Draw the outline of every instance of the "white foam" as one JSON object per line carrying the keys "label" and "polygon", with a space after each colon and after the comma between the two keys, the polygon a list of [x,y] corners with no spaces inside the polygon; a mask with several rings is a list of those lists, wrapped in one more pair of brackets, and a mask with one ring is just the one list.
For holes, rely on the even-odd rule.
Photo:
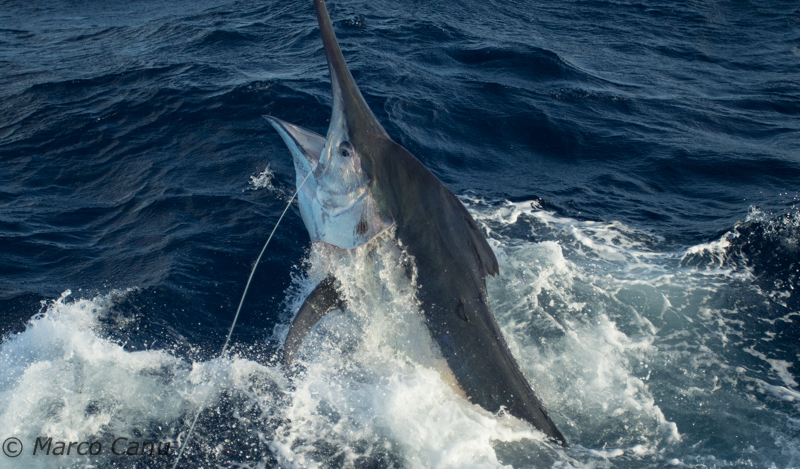
{"label": "white foam", "polygon": [[[651,360],[655,330],[645,318],[638,318],[642,325],[636,338],[628,337],[602,310],[603,306],[576,300],[574,290],[582,288],[585,279],[579,268],[564,259],[559,245],[551,242],[503,247],[499,250],[502,276],[488,284],[491,298],[506,338],[537,393],[548,406],[557,422],[561,420],[571,426],[565,433],[590,438],[613,437],[621,446],[604,450],[603,457],[608,457],[621,451],[631,452],[640,438],[645,437],[652,447],[646,451],[653,452],[660,441],[675,442],[681,439],[674,423],[668,421],[654,401],[645,380],[631,374],[632,363]],[[563,332],[546,341],[536,340],[542,334],[552,337],[547,330]],[[521,293],[525,301],[509,306]],[[613,298],[606,292],[596,288],[594,293]],[[547,304],[540,304],[539,297],[551,298]],[[519,285],[519,279],[532,279],[527,283]]]}
{"label": "white foam", "polygon": [[[71,292],[67,291],[62,297],[50,304],[44,313],[31,320],[26,331],[4,341],[2,348],[3,385],[0,396],[3,411],[0,415],[0,426],[15,435],[44,435],[72,439],[106,430],[115,431],[127,429],[134,420],[168,424],[180,415],[182,398],[175,394],[175,400],[155,408],[148,397],[154,389],[166,396],[173,383],[165,384],[161,378],[166,373],[177,371],[186,379],[190,371],[167,353],[155,351],[127,352],[119,345],[97,337],[93,331],[97,324],[98,312],[108,306],[112,296],[91,300],[66,301]],[[116,414],[113,407],[125,401],[128,412]],[[89,406],[97,408],[97,413],[86,415]]]}
{"label": "white foam", "polygon": [[728,249],[731,245],[730,238],[738,236],[738,233],[729,233],[716,240],[707,243],[703,243],[687,248],[682,258],[683,262],[691,256],[708,256],[711,260],[707,268],[717,267],[722,270]]}
{"label": "white foam", "polygon": [[[554,213],[543,209],[536,201],[512,202],[506,201],[502,207],[472,211],[477,221],[493,221],[508,225],[516,223],[520,216],[526,216],[537,220],[549,229],[566,233],[572,239],[578,242],[581,247],[575,252],[591,258],[629,264],[628,269],[635,264],[649,269],[653,267],[648,260],[660,257],[664,254],[655,252],[647,245],[664,240],[658,236],[635,230],[620,222],[599,222],[588,220],[578,220],[558,216]],[[468,198],[479,208],[482,201]]]}
{"label": "white foam", "polygon": [[[745,323],[740,311],[712,305],[713,295],[731,280],[724,271],[680,267],[685,253],[702,247],[686,247],[663,253],[656,248],[659,238],[619,224],[578,221],[550,214],[530,203],[490,206],[474,202],[470,211],[490,232],[489,240],[499,259],[501,275],[488,281],[490,300],[504,334],[526,377],[571,445],[566,448],[555,447],[531,426],[507,415],[494,415],[464,399],[449,383],[439,355],[420,316],[402,254],[390,237],[367,248],[349,252],[321,245],[312,247],[304,273],[294,275],[281,325],[274,329],[273,340],[283,340],[292,316],[315,284],[330,272],[339,277],[348,305],[346,311],[331,313],[308,336],[296,359],[305,369],[287,378],[282,368],[264,366],[246,357],[190,363],[165,350],[131,351],[106,337],[101,319],[126,292],[73,301],[68,293],[47,305],[22,333],[5,339],[0,347],[0,425],[21,438],[34,438],[42,433],[67,439],[145,431],[176,442],[206,393],[210,412],[229,413],[228,418],[270,451],[281,467],[355,467],[363,462],[406,467],[607,467],[612,465],[690,465],[694,461],[711,461],[716,455],[697,441],[690,425],[678,429],[705,403],[731,395],[768,416],[774,402],[792,411],[800,400],[790,362],[747,346],[785,385],[778,387],[754,378],[745,366],[737,366],[724,354],[741,338]],[[198,442],[215,464],[256,468],[267,466],[267,459],[234,463],[224,455],[231,444],[216,435],[231,430],[226,428],[200,428]],[[507,229],[523,221],[549,234],[546,241],[536,243],[507,234]],[[777,428],[773,433],[784,449],[768,456],[781,463],[782,454],[794,455],[797,438]],[[18,467],[58,467],[64,463],[20,457]],[[690,406],[668,410],[656,396],[678,396]],[[777,413],[774,418],[796,429],[797,415]],[[797,320],[792,312],[765,325]]]}
{"label": "white foam", "polygon": [[[191,365],[163,350],[127,351],[123,345],[104,338],[99,321],[116,301],[124,298],[126,292],[116,292],[91,299],[72,300],[67,290],[60,298],[44,305],[42,313],[30,320],[25,331],[5,338],[0,348],[0,427],[5,435],[19,438],[27,446],[22,455],[14,459],[14,467],[89,467],[99,461],[101,467],[109,461],[111,439],[118,437],[149,439],[172,443],[173,452],[178,443],[177,436],[186,430],[181,418],[194,412],[206,394],[210,393],[208,403],[215,403],[222,389],[233,388],[242,394],[251,389],[254,373],[270,380],[276,378],[269,369],[248,360],[217,360]],[[31,449],[37,437],[50,437],[55,441],[102,441],[106,448],[98,458],[76,456],[74,450],[70,456],[52,457],[33,456]],[[210,379],[212,374],[221,375],[215,380]]]}
{"label": "white foam", "polygon": [[789,387],[798,387],[798,384],[793,375],[788,371],[789,367],[793,366],[793,363],[788,361],[776,359],[771,359],[764,354],[756,350],[752,347],[744,348],[744,351],[768,363],[772,369],[773,372]]}
{"label": "white foam", "polygon": [[252,187],[251,190],[257,190],[265,188],[269,190],[273,190],[272,180],[274,176],[274,174],[270,167],[270,163],[268,163],[264,170],[259,174],[250,176],[249,182]]}

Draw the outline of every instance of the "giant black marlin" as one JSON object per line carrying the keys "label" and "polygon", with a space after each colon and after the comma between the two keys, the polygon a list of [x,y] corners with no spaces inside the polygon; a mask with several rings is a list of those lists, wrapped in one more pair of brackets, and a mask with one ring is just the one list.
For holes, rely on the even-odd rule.
{"label": "giant black marlin", "polygon": [[[443,183],[409,152],[391,139],[371,111],[357,87],[340,50],[323,0],[314,1],[332,82],[333,108],[327,138],[272,117],[266,117],[280,134],[292,153],[296,168],[300,211],[313,241],[320,240],[345,249],[355,249],[392,226],[398,242],[415,261],[417,294],[424,320],[459,386],[469,400],[492,412],[505,408],[510,414],[527,421],[561,444],[565,444],[565,439],[550,419],[519,368],[504,339],[489,305],[485,277],[500,272],[495,255],[473,219],[464,206]],[[284,347],[284,360],[290,363],[305,335],[324,314],[344,305],[337,291],[337,281],[330,276],[319,284],[306,300],[294,320]]]}

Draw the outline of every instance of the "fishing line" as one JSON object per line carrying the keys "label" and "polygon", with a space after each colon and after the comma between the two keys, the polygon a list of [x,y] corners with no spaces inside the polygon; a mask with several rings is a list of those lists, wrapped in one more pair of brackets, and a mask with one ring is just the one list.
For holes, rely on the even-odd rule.
{"label": "fishing line", "polygon": [[[218,359],[222,358],[227,350],[231,337],[239,316],[244,301],[257,267],[261,259],[284,216],[302,187],[316,168],[316,164],[308,173],[292,196],[275,225],[259,255],[252,269],[241,298],[235,315],[226,338],[225,342],[219,354]],[[206,393],[188,431],[185,442],[181,447],[172,469],[176,469],[179,462],[185,449],[188,445],[192,436],[197,421],[205,406],[207,398],[210,393]],[[215,372],[212,376],[212,386],[217,373]],[[220,365],[218,361],[217,367]]]}

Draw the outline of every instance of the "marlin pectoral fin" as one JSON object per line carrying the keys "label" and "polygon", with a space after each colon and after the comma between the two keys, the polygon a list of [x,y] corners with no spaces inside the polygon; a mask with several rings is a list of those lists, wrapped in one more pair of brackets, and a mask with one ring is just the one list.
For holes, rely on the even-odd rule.
{"label": "marlin pectoral fin", "polygon": [[302,344],[304,338],[321,318],[330,311],[344,308],[346,303],[338,292],[339,282],[335,277],[329,275],[316,287],[306,299],[294,319],[284,344],[283,357],[284,364],[288,365],[292,362],[297,351]]}

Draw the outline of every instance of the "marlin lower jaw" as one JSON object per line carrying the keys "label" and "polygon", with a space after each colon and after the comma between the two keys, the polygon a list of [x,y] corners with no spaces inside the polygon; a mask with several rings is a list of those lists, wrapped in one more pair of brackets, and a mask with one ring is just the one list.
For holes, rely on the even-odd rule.
{"label": "marlin lower jaw", "polygon": [[263,116],[278,132],[284,142],[292,155],[295,166],[299,176],[306,177],[309,173],[314,171],[319,163],[321,154],[326,142],[326,138],[314,132],[295,125],[271,116]]}

